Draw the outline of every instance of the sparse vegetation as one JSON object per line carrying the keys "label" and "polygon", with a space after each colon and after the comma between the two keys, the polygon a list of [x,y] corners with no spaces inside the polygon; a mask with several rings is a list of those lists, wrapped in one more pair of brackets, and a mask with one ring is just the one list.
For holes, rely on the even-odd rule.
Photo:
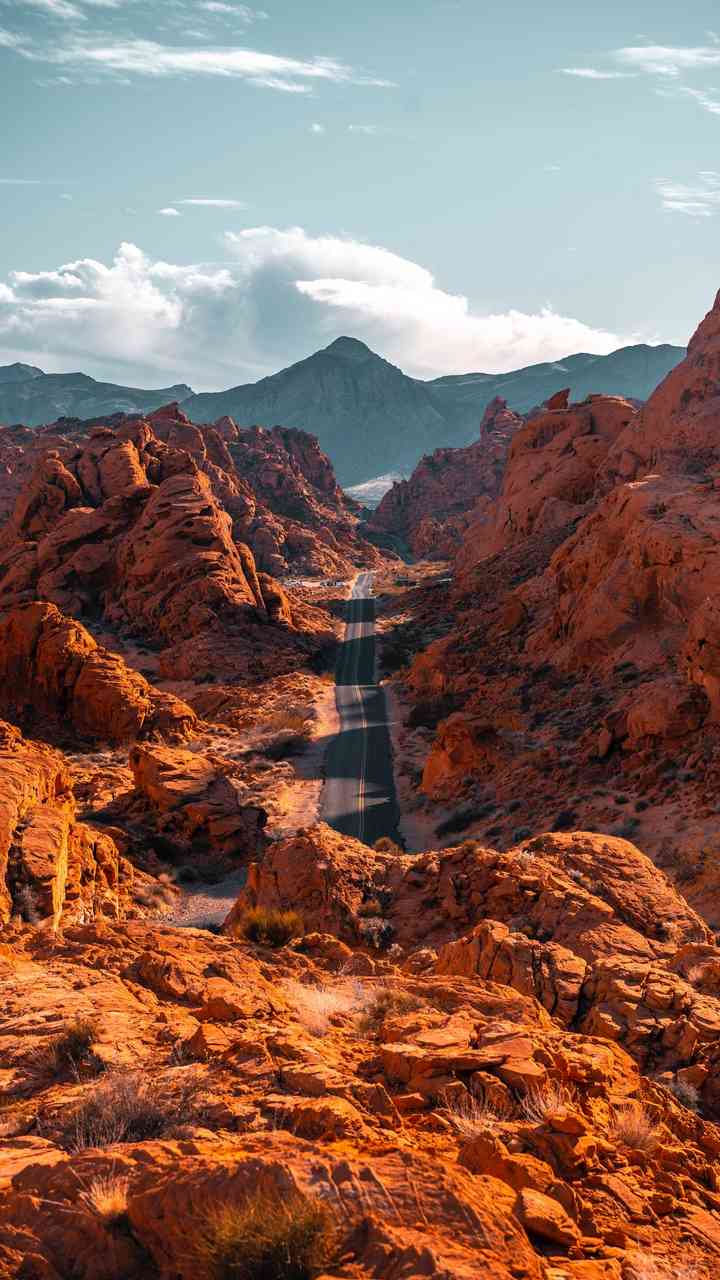
{"label": "sparse vegetation", "polygon": [[373,849],[377,852],[392,854],[402,854],[403,850],[397,842],[388,837],[381,837],[373,844]]}
{"label": "sparse vegetation", "polygon": [[610,1133],[611,1140],[622,1146],[638,1152],[649,1154],[657,1147],[659,1138],[652,1120],[640,1102],[632,1102],[614,1113]]}
{"label": "sparse vegetation", "polygon": [[495,1129],[510,1118],[504,1109],[479,1100],[466,1093],[466,1095],[447,1101],[441,1112],[457,1133],[466,1140]]}
{"label": "sparse vegetation", "polygon": [[279,1192],[259,1192],[239,1204],[226,1203],[210,1209],[205,1219],[197,1225],[194,1235],[193,1250],[195,1280],[311,1280],[326,1270],[337,1252],[339,1230],[334,1216],[326,1204],[298,1193],[281,1196]]}
{"label": "sparse vegetation", "polygon": [[389,987],[382,987],[373,996],[363,1011],[358,1024],[359,1030],[366,1034],[378,1035],[384,1024],[389,1018],[416,1011],[423,1007],[423,1001],[410,993],[397,991]]}
{"label": "sparse vegetation", "polygon": [[319,1036],[326,1034],[335,1018],[355,1011],[363,998],[363,991],[357,985],[348,983],[334,988],[307,985],[297,981],[292,981],[285,984],[285,991],[294,1008],[296,1016],[301,1023],[311,1034]]}
{"label": "sparse vegetation", "polygon": [[92,1053],[97,1031],[96,1023],[88,1017],[79,1016],[66,1025],[62,1031],[51,1041],[43,1058],[43,1065],[58,1076],[71,1074],[77,1076],[84,1070],[102,1071],[102,1062]]}
{"label": "sparse vegetation", "polygon": [[127,1177],[113,1173],[97,1175],[78,1197],[79,1204],[91,1214],[101,1220],[108,1229],[117,1229],[127,1225],[128,1194],[129,1182]]}
{"label": "sparse vegetation", "polygon": [[436,825],[435,831],[437,836],[441,837],[463,831],[474,822],[479,821],[487,815],[487,805],[458,810]]}
{"label": "sparse vegetation", "polygon": [[542,1124],[548,1116],[568,1108],[575,1101],[571,1090],[558,1081],[548,1081],[543,1085],[530,1088],[521,1103],[521,1110],[525,1119],[535,1124]]}
{"label": "sparse vegetation", "polygon": [[693,1084],[679,1079],[676,1079],[667,1085],[668,1088],[680,1105],[681,1105],[692,1111],[699,1112],[701,1107],[700,1095],[698,1090]]}
{"label": "sparse vegetation", "polygon": [[247,940],[257,944],[277,948],[302,935],[304,927],[302,918],[297,912],[290,910],[285,911],[256,907],[247,909],[241,921],[240,931]]}
{"label": "sparse vegetation", "polygon": [[189,1107],[195,1092],[194,1082],[179,1094],[169,1095],[161,1093],[156,1082],[138,1072],[124,1074],[113,1074],[78,1103],[69,1114],[61,1139],[62,1145],[74,1153],[91,1148],[101,1148],[120,1143],[143,1141],[161,1137],[187,1119]]}

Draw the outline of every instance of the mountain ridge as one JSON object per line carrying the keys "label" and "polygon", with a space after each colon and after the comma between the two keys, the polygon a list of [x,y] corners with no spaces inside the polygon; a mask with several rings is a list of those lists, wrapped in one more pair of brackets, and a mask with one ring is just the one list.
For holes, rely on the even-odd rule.
{"label": "mountain ridge", "polygon": [[624,346],[604,356],[581,353],[500,374],[475,373],[443,375],[430,381],[411,377],[357,338],[342,334],[324,348],[256,382],[237,385],[221,391],[196,393],[186,384],[151,390],[100,382],[83,373],[47,374],[31,366],[0,366],[0,421],[37,426],[64,416],[87,419],[117,412],[136,413],[151,411],[175,400],[193,421],[211,421],[229,415],[243,427],[258,424],[297,427],[311,431],[334,462],[340,482],[347,486],[365,481],[380,471],[410,472],[422,455],[441,447],[464,447],[476,439],[485,406],[499,394],[515,412],[528,412],[566,385],[575,401],[592,394],[616,394],[643,401],[668,372],[684,357],[685,349],[668,344]]}

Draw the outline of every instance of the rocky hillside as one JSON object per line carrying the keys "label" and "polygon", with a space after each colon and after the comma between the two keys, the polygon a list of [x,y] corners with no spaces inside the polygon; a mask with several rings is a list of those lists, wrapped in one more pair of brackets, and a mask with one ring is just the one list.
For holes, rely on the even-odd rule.
{"label": "rocky hillside", "polygon": [[507,847],[533,831],[577,827],[629,837],[669,871],[714,927],[720,927],[720,888],[713,781],[720,753],[714,570],[720,551],[716,498],[720,461],[720,303],[716,303],[691,341],[685,361],[663,381],[641,410],[618,397],[592,397],[581,403],[547,408],[514,434],[500,491],[486,518],[470,525],[458,552],[449,601],[451,629],[412,661],[406,683],[417,706],[414,722],[425,745],[421,786],[440,831],[463,831]]}
{"label": "rocky hillside", "polygon": [[523,425],[523,418],[509,410],[504,400],[496,398],[488,406],[482,419],[478,441],[466,448],[438,450],[422,458],[409,479],[396,482],[383,498],[367,525],[368,535],[377,538],[380,543],[406,549],[412,556],[445,559],[454,555],[470,522],[481,520],[499,491],[513,434]]}

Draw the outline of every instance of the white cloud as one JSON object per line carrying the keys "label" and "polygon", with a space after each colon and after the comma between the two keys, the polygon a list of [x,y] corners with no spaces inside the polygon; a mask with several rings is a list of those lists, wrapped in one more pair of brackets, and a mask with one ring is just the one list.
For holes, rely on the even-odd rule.
{"label": "white cloud", "polygon": [[269,15],[264,10],[255,10],[243,4],[237,4],[227,3],[222,0],[205,0],[199,6],[202,10],[212,13],[230,16],[245,22],[250,23],[259,20],[267,19]]}
{"label": "white cloud", "polygon": [[178,217],[182,216],[179,211],[179,210],[171,206],[161,208],[157,212],[161,215],[167,217]]}
{"label": "white cloud", "polygon": [[246,208],[245,203],[237,200],[231,199],[203,198],[188,198],[176,201],[176,203],[185,206],[208,207],[226,210],[235,209],[242,209]]}
{"label": "white cloud", "polygon": [[615,51],[615,56],[618,61],[627,66],[644,73],[676,78],[686,71],[713,68],[720,65],[720,47],[712,46],[687,47],[681,46],[644,45],[623,47]]}
{"label": "white cloud", "polygon": [[711,114],[720,115],[720,100],[708,92],[687,86],[683,86],[678,89],[678,92],[690,97],[700,105],[703,109]]}
{"label": "white cloud", "polygon": [[69,193],[62,193],[60,197],[63,200],[67,201],[71,201],[73,200],[73,196]]}
{"label": "white cloud", "polygon": [[720,174],[713,171],[704,171],[698,175],[697,181],[692,184],[682,184],[662,179],[655,185],[661,200],[662,208],[670,212],[679,213],[694,217],[711,217],[720,212]]}
{"label": "white cloud", "polygon": [[[391,82],[366,77],[355,72],[350,66],[328,57],[301,59],[261,52],[236,46],[191,47],[175,45],[164,45],[152,40],[137,39],[117,40],[86,37],[75,31],[61,41],[38,46],[16,40],[12,45],[20,55],[32,61],[45,62],[64,67],[118,74],[155,77],[180,76],[206,76],[243,79],[254,85],[292,93],[310,93],[315,82],[342,83],[380,87],[392,87]],[[66,3],[66,0],[38,0],[38,3]]]}
{"label": "white cloud", "polygon": [[84,20],[86,16],[79,7],[68,0],[20,0],[24,5],[40,9],[53,16],[61,19]]}
{"label": "white cloud", "polygon": [[325,126],[319,123],[315,122],[310,125],[310,132],[314,134],[319,135],[324,134],[326,131]]}
{"label": "white cloud", "polygon": [[347,126],[347,130],[349,133],[362,134],[370,136],[376,135],[379,131],[379,127],[375,125],[365,124],[351,124]]}
{"label": "white cloud", "polygon": [[631,339],[599,329],[545,307],[531,314],[514,308],[498,314],[472,308],[466,298],[440,289],[429,270],[382,247],[335,236],[310,236],[300,228],[256,227],[225,235],[227,262],[222,265],[179,265],[151,259],[133,244],[123,244],[111,265],[85,258],[46,272],[12,272],[0,298],[0,349],[23,353],[35,363],[52,362],[55,368],[79,366],[100,377],[142,385],[183,379],[199,387],[216,388],[258,378],[332,341],[340,333],[352,333],[398,365],[419,376],[474,370],[502,371],[580,351],[607,352]]}
{"label": "white cloud", "polygon": [[570,76],[592,80],[601,81],[622,79],[630,77],[630,73],[610,70],[602,70],[590,67],[565,67],[560,69],[563,74]]}

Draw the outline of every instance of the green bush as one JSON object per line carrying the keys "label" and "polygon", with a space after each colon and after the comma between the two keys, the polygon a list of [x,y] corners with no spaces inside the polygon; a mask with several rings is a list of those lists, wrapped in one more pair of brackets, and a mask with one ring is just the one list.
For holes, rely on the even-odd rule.
{"label": "green bush", "polygon": [[300,914],[292,910],[284,911],[255,907],[247,910],[242,919],[240,928],[243,936],[252,942],[277,948],[284,945],[294,938],[303,935],[303,922]]}
{"label": "green bush", "polygon": [[194,1244],[195,1280],[312,1280],[328,1267],[337,1251],[338,1233],[333,1215],[325,1204],[298,1193],[281,1198],[279,1194],[258,1192],[240,1204],[226,1203],[212,1209],[198,1230]]}

